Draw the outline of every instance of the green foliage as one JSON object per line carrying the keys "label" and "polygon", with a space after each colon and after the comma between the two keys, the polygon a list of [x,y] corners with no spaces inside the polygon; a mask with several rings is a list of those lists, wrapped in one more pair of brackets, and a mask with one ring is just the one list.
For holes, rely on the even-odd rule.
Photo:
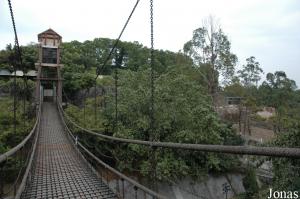
{"label": "green foliage", "polygon": [[[14,79],[0,81],[0,85],[1,91],[11,95],[8,97],[1,97],[0,100],[0,154],[8,150],[20,142],[30,131],[32,127],[33,123],[32,113],[31,106],[31,102],[33,99],[33,95],[32,97],[34,86],[34,82],[30,80],[27,81],[27,88],[25,85],[23,79],[16,78],[16,89],[14,89]],[[17,95],[16,101],[17,105],[16,114],[16,133],[14,133],[13,127],[14,123],[13,108],[13,95]],[[25,116],[24,114],[23,101],[24,97],[26,99],[25,106],[26,104]],[[26,120],[25,124],[26,126],[24,129],[24,119],[26,116]]]}
{"label": "green foliage", "polygon": [[293,92],[296,88],[296,84],[294,80],[289,79],[283,71],[278,71],[273,74],[269,72],[266,76],[266,81],[264,81],[260,88],[263,99],[264,98],[266,98],[264,102],[270,106],[272,106],[276,108],[278,108],[281,106],[285,106],[289,104],[289,100],[286,99],[291,99]]}
{"label": "green foliage", "polygon": [[246,59],[247,63],[245,66],[244,64],[242,70],[239,70],[238,72],[239,76],[242,80],[243,85],[247,87],[253,85],[257,86],[258,82],[261,78],[260,76],[263,72],[262,68],[260,68],[260,66],[259,62],[256,61],[254,56],[252,56]]}
{"label": "green foliage", "polygon": [[75,92],[81,90],[86,89],[92,87],[95,83],[95,76],[90,73],[87,72],[74,69],[66,68],[64,71],[63,75],[64,79],[64,87],[66,91],[69,95],[70,97],[70,94],[75,94]]}
{"label": "green foliage", "polygon": [[[102,114],[98,114],[97,116],[97,120],[95,122],[94,107],[94,99],[88,98],[89,99],[85,99],[81,108],[78,107],[74,105],[70,104],[67,105],[66,113],[72,118],[73,118],[75,122],[79,125],[88,129],[93,129],[102,130],[104,129],[103,122],[104,124],[104,119]],[[99,102],[103,99],[101,97],[97,97],[97,106],[99,106]]]}
{"label": "green foliage", "polygon": [[[181,67],[176,67],[171,69],[166,73],[161,75],[156,79],[155,100],[155,130],[154,135],[151,134],[149,112],[150,101],[149,76],[149,70],[144,70],[135,72],[129,71],[122,71],[120,75],[119,84],[118,123],[117,130],[113,135],[119,137],[148,140],[154,137],[159,138],[160,141],[185,143],[218,144],[236,144],[241,142],[237,139],[231,139],[236,137],[229,127],[221,123],[212,108],[211,102],[203,88],[187,75],[179,73],[183,68]],[[221,155],[196,152],[164,150],[157,152],[158,165],[157,169],[158,179],[168,179],[183,176],[187,174],[191,175],[195,175],[214,170],[219,171],[230,168],[238,162],[229,157],[223,158]],[[143,175],[150,176],[151,166],[150,161],[148,158],[149,149],[139,146],[130,145],[117,148],[113,152],[119,161],[117,163],[119,168],[133,171],[137,170],[141,171]],[[107,119],[109,131],[113,131],[114,119],[114,106],[112,93],[108,106],[104,113]],[[189,70],[187,66],[183,69]]]}
{"label": "green foliage", "polygon": [[0,82],[0,86],[2,91],[8,93],[12,96],[16,93],[17,98],[19,99],[23,99],[24,97],[28,100],[32,100],[33,98],[33,94],[35,86],[35,83],[31,80],[27,80],[27,87],[26,84],[25,85],[24,80],[19,78],[16,79],[16,85],[14,85],[14,80],[13,78],[9,79],[10,80]]}
{"label": "green foliage", "polygon": [[210,94],[215,94],[218,84],[219,75],[222,75],[223,79],[223,84],[229,84],[234,74],[236,62],[237,62],[237,56],[230,52],[231,45],[227,37],[222,30],[218,25],[213,17],[208,17],[204,26],[194,30],[192,39],[186,43],[184,45],[183,49],[185,54],[192,58],[196,66],[199,66],[204,64],[210,67],[206,70],[208,79],[206,83],[209,87]]}
{"label": "green foliage", "polygon": [[[177,66],[167,68],[168,72],[162,74],[156,78],[155,103],[155,125],[156,131],[152,135],[150,128],[149,108],[150,104],[149,74],[150,70],[139,70],[135,72],[128,70],[119,70],[118,94],[119,98],[118,109],[118,124],[116,129],[114,129],[115,121],[115,114],[114,95],[113,91],[107,94],[105,98],[101,97],[97,98],[98,108],[104,100],[108,103],[106,107],[102,107],[101,111],[97,113],[99,119],[95,124],[93,109],[93,99],[87,99],[85,110],[83,104],[80,108],[69,105],[66,111],[80,125],[90,129],[96,129],[106,134],[119,137],[146,140],[156,137],[161,141],[166,141],[184,143],[221,144],[228,144],[235,145],[243,143],[241,140],[230,127],[222,123],[212,109],[211,102],[205,91],[197,82],[197,79],[193,74],[198,70],[187,66]],[[161,180],[168,180],[188,175],[197,177],[211,171],[223,171],[231,169],[239,164],[238,160],[231,155],[208,154],[199,152],[195,152],[163,149],[155,152],[157,163],[157,177]],[[145,176],[150,176],[152,169],[150,158],[151,150],[147,147],[131,144],[127,145],[119,144],[112,149],[110,144],[101,140],[96,140],[90,141],[85,134],[80,137],[96,152],[105,158],[109,156],[113,157],[117,167],[121,170],[126,170],[132,172],[138,171]],[[101,85],[111,86],[111,81],[105,78],[98,82]]]}
{"label": "green foliage", "polygon": [[[113,54],[104,67],[103,64],[109,53],[112,46],[115,41],[107,38],[97,38],[92,41],[86,41],[82,43],[77,41],[67,42],[63,44],[62,59],[64,66],[62,74],[64,79],[64,89],[69,96],[74,96],[78,91],[92,87],[95,83],[94,83],[96,71],[100,72],[100,75],[111,75],[117,64],[118,68],[136,71],[140,69],[144,69],[148,67],[148,58],[150,53],[149,49],[138,43],[124,42],[120,41]],[[157,72],[162,73],[166,71],[167,67],[174,66],[185,63],[191,63],[191,59],[180,53],[175,53],[168,51],[161,51],[155,51],[155,68]],[[102,81],[98,79],[97,82]]]}
{"label": "green foliage", "polygon": [[274,107],[276,111],[276,116],[274,119],[275,132],[280,132],[284,129],[290,128],[293,124],[297,123],[299,124],[298,120],[300,116],[297,110],[300,106],[298,99],[298,93],[294,91],[296,88],[296,84],[294,80],[289,79],[283,71],[278,71],[273,74],[269,72],[266,76],[266,79],[260,87],[258,93],[259,93],[258,98],[261,104],[268,106]]}
{"label": "green foliage", "polygon": [[250,199],[253,198],[257,198],[256,195],[257,193],[258,195],[259,188],[256,177],[255,169],[251,168],[248,168],[245,174],[245,176],[243,180],[243,184],[246,190],[246,194],[245,192],[246,198]]}
{"label": "green foliage", "polygon": [[12,67],[11,66],[13,62],[14,57],[13,50],[11,44],[7,45],[5,50],[1,50],[0,53],[0,69],[5,69],[12,70]]}
{"label": "green foliage", "polygon": [[[13,100],[10,98],[2,98],[4,97],[0,98],[0,154],[1,154],[13,147],[22,141],[24,138],[30,131],[33,125],[33,118],[27,118],[26,116],[26,121],[25,123],[26,127],[24,129],[24,120],[23,103],[19,100],[17,104],[16,119],[16,133],[14,133],[13,126],[14,122],[13,117]],[[26,102],[27,109],[25,114],[27,115],[28,111],[30,111],[30,107],[29,109],[30,103]]]}
{"label": "green foliage", "polygon": [[35,65],[34,65],[37,59],[37,49],[35,44],[33,43],[31,43],[25,46],[21,46],[20,48],[22,55],[22,66],[19,66],[17,62],[16,64],[15,57],[15,50],[12,46],[11,44],[7,45],[6,49],[0,51],[0,69],[7,69],[11,71],[12,73],[13,67],[11,66],[15,65],[18,70],[22,70],[25,72],[27,72],[29,70],[33,70],[35,69]]}
{"label": "green foliage", "polygon": [[[273,158],[272,160],[273,164],[274,178],[274,190],[280,190],[299,191],[300,189],[300,162],[298,159],[282,158]],[[288,132],[283,133],[279,134],[272,144],[274,146],[295,147],[299,147],[300,139],[300,125],[296,126],[298,127],[290,128]]]}
{"label": "green foliage", "polygon": [[[65,65],[63,71],[65,90],[71,94],[81,90],[85,90],[93,86],[93,76],[97,69],[104,78],[96,80],[98,87],[105,88],[107,96],[97,97],[97,104],[100,109],[97,113],[97,121],[94,120],[93,99],[86,99],[79,108],[68,104],[67,112],[77,123],[90,129],[97,129],[107,134],[119,137],[149,140],[155,137],[162,141],[186,143],[221,144],[241,144],[241,140],[237,137],[230,127],[220,122],[211,105],[211,99],[207,94],[207,88],[201,76],[206,76],[209,68],[204,66],[193,68],[191,59],[184,54],[165,51],[155,51],[155,73],[156,77],[155,102],[155,131],[153,135],[150,126],[150,92],[148,62],[150,50],[137,43],[120,42],[115,53],[104,68],[101,67],[114,41],[107,39],[96,39],[82,43],[76,41],[64,43],[62,61]],[[220,171],[229,169],[238,164],[238,160],[230,156],[185,151],[159,150],[155,152],[157,162],[157,172],[159,180],[167,180],[186,175],[198,176],[209,171]],[[112,149],[108,143],[98,139],[91,140],[87,136],[81,135],[81,139],[93,150],[105,158],[111,156],[119,169],[133,172],[138,171],[145,176],[149,176],[153,169],[149,157],[152,152],[149,148],[132,144],[126,145],[118,145]],[[115,129],[115,113],[113,80],[110,76],[117,66],[119,75],[118,86],[118,123]]]}
{"label": "green foliage", "polygon": [[33,43],[31,43],[25,46],[21,46],[22,59],[22,63],[23,65],[18,69],[23,70],[26,72],[29,70],[35,70],[35,64],[38,58],[38,51],[37,44]]}

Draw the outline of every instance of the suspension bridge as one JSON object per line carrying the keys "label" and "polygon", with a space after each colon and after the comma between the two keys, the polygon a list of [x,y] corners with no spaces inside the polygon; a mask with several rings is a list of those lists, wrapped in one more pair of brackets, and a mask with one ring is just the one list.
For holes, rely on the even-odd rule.
{"label": "suspension bridge", "polygon": [[[37,64],[38,72],[36,83],[36,119],[33,127],[24,140],[5,153],[0,155],[0,198],[22,198],[26,199],[35,198],[101,198],[105,199],[124,198],[166,198],[166,197],[130,178],[103,161],[89,150],[78,138],[72,129],[76,129],[89,135],[110,141],[114,143],[134,144],[148,146],[153,152],[158,148],[167,148],[177,150],[189,150],[206,152],[279,157],[300,158],[300,148],[294,148],[242,146],[191,144],[161,142],[154,136],[149,140],[138,140],[122,138],[106,135],[84,128],[78,124],[64,111],[62,91],[62,79],[60,73],[61,66],[59,58],[59,46],[62,37],[52,30],[47,30],[39,35],[39,47],[40,57]],[[151,108],[151,123],[150,128],[154,129],[154,76],[153,69],[154,61],[153,14],[153,0],[150,0],[151,52],[150,58],[151,78]],[[15,61],[16,65],[22,66],[22,54],[20,50],[14,17],[10,0],[9,5],[15,37]],[[111,51],[103,65],[109,60],[131,17],[139,2],[137,1]],[[54,77],[42,76],[43,67],[50,67],[56,75]],[[55,83],[55,89],[52,88],[52,97],[50,101],[42,87],[46,88]],[[7,183],[10,171],[17,171],[13,180],[9,179],[14,183]],[[14,120],[16,116],[16,96],[14,96]],[[101,73],[101,66],[97,71],[96,77]],[[117,93],[116,96],[116,120],[117,118]],[[26,87],[26,77],[23,83]],[[16,81],[16,74],[13,79]]]}

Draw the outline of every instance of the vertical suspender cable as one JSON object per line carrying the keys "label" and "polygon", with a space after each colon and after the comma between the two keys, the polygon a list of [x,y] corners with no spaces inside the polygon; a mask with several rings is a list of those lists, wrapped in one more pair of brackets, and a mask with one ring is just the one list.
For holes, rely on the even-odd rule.
{"label": "vertical suspender cable", "polygon": [[114,132],[116,132],[118,128],[118,69],[116,64],[115,71],[115,119],[114,128]]}
{"label": "vertical suspender cable", "polygon": [[120,39],[126,28],[134,12],[140,1],[141,0],[137,0],[132,10],[123,27],[119,35],[110,51],[108,56],[106,58],[101,68],[96,67],[98,68],[96,68],[95,87],[94,99],[95,111],[95,121],[96,123],[97,113],[96,108],[97,102],[96,104],[97,97],[96,95],[97,79],[101,72],[101,69],[103,69],[106,65],[113,53],[120,40]]}
{"label": "vertical suspender cable", "polygon": [[151,87],[150,106],[150,128],[151,134],[150,136],[152,140],[150,141],[156,141],[156,137],[154,127],[155,122],[154,113],[155,112],[154,107],[154,94],[155,90],[154,83],[154,37],[153,18],[153,0],[150,0],[150,36],[151,42],[150,61],[150,81]]}
{"label": "vertical suspender cable", "polygon": [[[150,38],[151,42],[150,59],[150,84],[151,88],[150,105],[150,140],[155,142],[158,141],[158,137],[155,126],[155,116],[154,118],[155,111],[154,102],[155,104],[154,93],[155,93],[154,76],[154,36],[153,7],[153,0],[150,0]],[[152,172],[153,188],[156,192],[158,188],[157,185],[157,174],[156,170],[157,164],[157,160],[156,156],[157,152],[156,148],[152,148],[152,150],[150,156],[150,162],[152,170]]]}

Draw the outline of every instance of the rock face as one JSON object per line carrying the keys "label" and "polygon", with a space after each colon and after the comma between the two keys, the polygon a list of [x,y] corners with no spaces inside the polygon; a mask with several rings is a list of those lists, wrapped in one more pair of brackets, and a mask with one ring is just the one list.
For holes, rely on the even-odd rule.
{"label": "rock face", "polygon": [[257,112],[258,115],[263,118],[268,119],[271,117],[275,116],[276,112],[275,114],[275,108],[271,107],[264,107],[262,111]]}
{"label": "rock face", "polygon": [[230,198],[237,194],[245,192],[242,181],[243,177],[242,174],[228,174],[220,176],[209,176],[206,180],[200,181],[195,181],[189,178],[184,179],[173,184],[172,185],[163,183],[159,185],[159,193],[166,196],[167,198],[174,199],[221,199],[225,198],[225,194],[223,192],[223,184],[228,184],[231,190],[228,193],[228,198]]}

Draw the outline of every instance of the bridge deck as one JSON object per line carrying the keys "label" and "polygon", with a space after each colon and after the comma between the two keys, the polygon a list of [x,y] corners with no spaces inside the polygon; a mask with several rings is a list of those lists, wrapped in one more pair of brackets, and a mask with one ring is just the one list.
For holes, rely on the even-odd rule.
{"label": "bridge deck", "polygon": [[32,198],[111,198],[116,198],[109,188],[93,173],[84,160],[73,147],[66,134],[59,118],[58,112],[54,104],[50,103],[44,103],[43,106],[41,121],[41,130],[39,136],[37,147],[32,169],[32,174],[27,180],[26,186],[21,198],[25,199]]}

